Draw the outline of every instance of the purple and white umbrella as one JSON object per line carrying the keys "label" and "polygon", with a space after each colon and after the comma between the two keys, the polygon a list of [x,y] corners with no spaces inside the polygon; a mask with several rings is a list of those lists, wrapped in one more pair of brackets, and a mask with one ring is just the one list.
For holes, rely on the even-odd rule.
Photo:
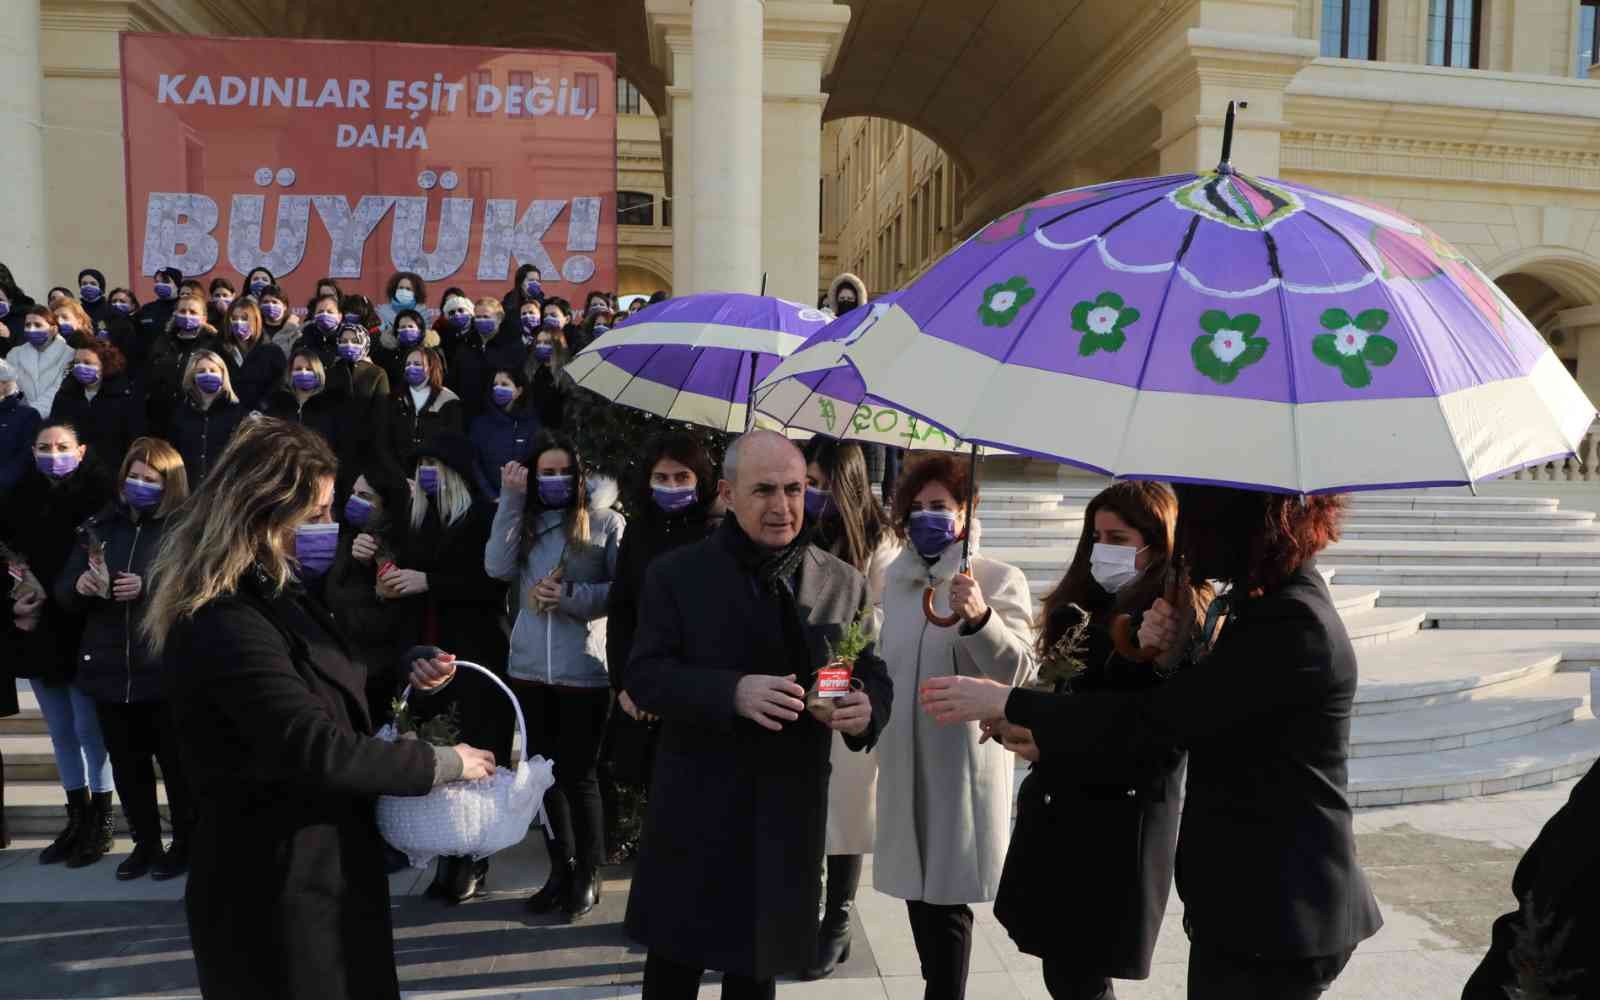
{"label": "purple and white umbrella", "polygon": [[618,403],[666,418],[731,432],[746,430],[751,389],[786,357],[826,324],[830,317],[824,311],[774,297],[736,293],[705,293],[659,302],[607,332],[574,357],[563,369],[578,385]]}
{"label": "purple and white umbrella", "polygon": [[[851,368],[873,400],[926,419],[967,441],[1043,456],[1121,478],[1206,482],[1297,493],[1469,484],[1574,451],[1596,411],[1538,332],[1471,261],[1419,224],[1376,205],[1278,180],[1248,178],[1225,164],[1216,171],[1110,183],[1044,197],[990,224],[938,262],[859,332],[820,350],[815,361]],[[785,365],[790,375],[813,363],[810,347]],[[783,398],[770,380],[760,399]]]}

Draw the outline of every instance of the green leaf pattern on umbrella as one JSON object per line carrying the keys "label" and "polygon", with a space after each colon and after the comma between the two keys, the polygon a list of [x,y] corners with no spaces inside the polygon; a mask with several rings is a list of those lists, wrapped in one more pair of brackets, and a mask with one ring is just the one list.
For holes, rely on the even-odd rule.
{"label": "green leaf pattern on umbrella", "polygon": [[1036,291],[1029,285],[1025,276],[1017,275],[1004,282],[992,284],[985,289],[978,312],[983,325],[1003,327],[1008,326],[1024,306],[1034,298]]}
{"label": "green leaf pattern on umbrella", "polygon": [[1126,342],[1125,329],[1140,318],[1140,310],[1126,306],[1121,296],[1111,291],[1104,291],[1094,301],[1079,301],[1072,310],[1072,327],[1083,334],[1077,351],[1081,356],[1088,357],[1102,350],[1111,353],[1117,352]]}
{"label": "green leaf pattern on umbrella", "polygon": [[1365,388],[1373,382],[1370,367],[1382,367],[1392,362],[1398,353],[1398,343],[1380,333],[1389,323],[1389,313],[1381,309],[1367,309],[1353,318],[1344,309],[1330,308],[1321,315],[1322,326],[1331,332],[1317,335],[1313,341],[1313,353],[1321,362],[1340,369],[1345,384],[1352,388]]}
{"label": "green leaf pattern on umbrella", "polygon": [[1206,332],[1194,341],[1191,348],[1191,356],[1197,370],[1219,384],[1233,383],[1243,369],[1260,361],[1266,354],[1269,344],[1268,338],[1256,335],[1260,325],[1260,316],[1246,312],[1232,317],[1222,310],[1209,310],[1200,316],[1200,326]]}

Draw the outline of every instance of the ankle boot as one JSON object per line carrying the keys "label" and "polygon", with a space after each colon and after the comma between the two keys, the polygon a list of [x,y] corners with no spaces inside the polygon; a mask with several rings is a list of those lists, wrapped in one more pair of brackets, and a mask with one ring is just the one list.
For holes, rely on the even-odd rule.
{"label": "ankle boot", "polygon": [[90,793],[86,787],[72,790],[66,793],[67,825],[49,846],[44,849],[39,858],[41,864],[55,864],[66,860],[71,856],[78,841],[80,831],[90,804]]}
{"label": "ankle boot", "polygon": [[576,922],[594,909],[601,897],[601,885],[597,869],[586,864],[574,866],[572,877],[569,881],[562,909],[569,923]]}
{"label": "ankle boot", "polygon": [[143,840],[136,840],[131,853],[116,867],[115,874],[118,881],[131,881],[142,877],[149,872],[153,864],[157,863],[162,856],[158,840],[153,843]]}
{"label": "ankle boot", "polygon": [[486,889],[489,864],[488,859],[474,861],[471,857],[459,857],[452,859],[454,863],[450,877],[444,887],[444,899],[446,903],[453,905],[462,903],[479,895]]}
{"label": "ankle boot", "polygon": [[858,855],[832,855],[827,859],[827,881],[826,908],[818,933],[817,950],[814,964],[802,972],[801,978],[809,982],[832,976],[838,965],[848,961],[851,949],[851,930],[850,917],[862,867],[862,858]]}
{"label": "ankle boot", "polygon": [[156,881],[167,881],[181,876],[187,873],[189,866],[189,852],[186,840],[176,836],[171,845],[154,863],[150,878]]}
{"label": "ankle boot", "polygon": [[545,886],[531,897],[525,905],[530,912],[537,914],[549,913],[564,905],[567,899],[568,887],[573,880],[576,863],[575,859],[556,860],[552,853],[552,867]]}
{"label": "ankle boot", "polygon": [[459,859],[447,856],[441,856],[436,860],[434,877],[424,894],[427,898],[444,899],[447,894],[447,888],[453,877],[454,868]]}
{"label": "ankle boot", "polygon": [[65,865],[70,868],[81,868],[96,863],[112,849],[115,833],[115,817],[112,804],[112,792],[93,793],[83,824],[80,828],[76,849]]}

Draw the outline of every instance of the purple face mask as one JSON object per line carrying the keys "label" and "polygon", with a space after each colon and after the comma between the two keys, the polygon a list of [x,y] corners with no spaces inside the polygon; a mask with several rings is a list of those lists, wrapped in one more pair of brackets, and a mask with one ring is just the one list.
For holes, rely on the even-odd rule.
{"label": "purple face mask", "polygon": [[515,387],[502,385],[494,385],[491,390],[493,400],[497,406],[504,407],[514,401],[516,393]]}
{"label": "purple face mask", "polygon": [[548,508],[565,508],[572,503],[575,488],[574,477],[568,475],[542,476],[538,477],[537,491],[541,503]]}
{"label": "purple face mask", "polygon": [[489,334],[496,330],[498,323],[493,317],[475,317],[473,321],[474,330],[481,334]]}
{"label": "purple face mask", "polygon": [[150,483],[131,477],[125,480],[123,493],[125,501],[135,510],[148,511],[159,505],[164,492],[163,485]]}
{"label": "purple face mask", "polygon": [[543,329],[554,330],[560,330],[563,326],[562,320],[557,315],[547,315],[543,317],[542,323]]}
{"label": "purple face mask", "polygon": [[438,492],[440,479],[438,467],[434,466],[420,466],[418,472],[418,485],[425,494],[431,498],[436,497]]}
{"label": "purple face mask", "polygon": [[198,372],[195,376],[195,385],[201,391],[208,394],[220,391],[224,381],[220,374],[212,372]]}
{"label": "purple face mask", "polygon": [[128,315],[134,310],[131,302],[124,300],[116,300],[111,303],[111,308],[120,315]]}
{"label": "purple face mask", "polygon": [[285,310],[285,306],[281,303],[273,301],[269,301],[261,303],[261,309],[263,314],[269,322],[276,323],[283,318]]}
{"label": "purple face mask", "polygon": [[58,479],[65,478],[78,468],[81,461],[77,450],[67,452],[45,453],[36,453],[36,464],[40,471],[51,478]]}
{"label": "purple face mask", "polygon": [[50,330],[47,328],[27,328],[24,332],[24,336],[30,344],[36,348],[43,346],[50,336]]}
{"label": "purple face mask", "polygon": [[170,300],[176,295],[176,285],[164,282],[159,282],[154,285],[154,290],[158,299],[165,300]]}
{"label": "purple face mask", "polygon": [[359,344],[349,343],[340,343],[337,348],[337,352],[340,357],[346,361],[355,362],[359,361],[364,356],[365,351]]}
{"label": "purple face mask", "polygon": [[5,301],[0,301],[0,319],[2,319],[9,315],[10,311],[10,303]]}
{"label": "purple face mask", "polygon": [[554,351],[554,345],[549,343],[539,343],[534,345],[532,352],[536,360],[542,363],[548,361],[553,357]]}
{"label": "purple face mask", "polygon": [[536,333],[542,326],[542,317],[532,314],[522,316],[520,322],[523,332],[530,334]]}
{"label": "purple face mask", "polygon": [[911,512],[907,531],[913,546],[925,558],[935,558],[957,539],[954,513],[949,511],[922,510]]}
{"label": "purple face mask", "polygon": [[413,387],[420,387],[428,380],[428,371],[426,367],[421,365],[408,365],[405,369],[405,375],[407,383]]}
{"label": "purple face mask", "polygon": [[452,326],[458,331],[467,329],[473,322],[473,315],[469,312],[462,311],[450,315],[449,319]]}
{"label": "purple face mask", "polygon": [[80,285],[80,297],[86,302],[92,303],[97,301],[101,298],[102,291],[97,285],[89,284]]}
{"label": "purple face mask", "polygon": [[418,327],[402,327],[397,329],[397,339],[403,345],[408,346],[413,346],[421,342],[422,338],[422,332]]}
{"label": "purple face mask", "polygon": [[200,317],[186,314],[174,314],[173,319],[173,325],[175,330],[180,332],[191,333],[198,331],[201,325]]}
{"label": "purple face mask", "polygon": [[314,578],[324,575],[333,563],[338,547],[339,526],[334,523],[316,523],[297,526],[295,534],[295,556],[302,576]]}
{"label": "purple face mask", "polygon": [[524,293],[526,298],[542,298],[542,287],[540,282],[530,279],[524,283]]}
{"label": "purple face mask", "polygon": [[76,325],[71,319],[58,319],[57,324],[57,328],[60,335],[64,337],[70,337],[76,330]]}
{"label": "purple face mask", "polygon": [[345,325],[358,326],[364,326],[362,318],[359,314],[346,312],[343,316],[343,322]]}
{"label": "purple face mask", "polygon": [[291,376],[291,383],[296,390],[309,391],[317,389],[320,384],[320,378],[314,370],[301,369],[293,372]]}
{"label": "purple face mask", "polygon": [[86,386],[96,384],[100,379],[100,369],[92,365],[79,363],[72,366],[71,372],[75,380]]}
{"label": "purple face mask", "polygon": [[807,486],[804,501],[805,516],[813,520],[819,520],[831,509],[832,499],[830,492]]}
{"label": "purple face mask", "polygon": [[373,503],[356,494],[351,494],[344,508],[344,520],[353,527],[361,528],[366,526],[374,509]]}
{"label": "purple face mask", "polygon": [[234,319],[231,324],[232,331],[238,339],[244,340],[250,338],[252,334],[251,323],[246,319]]}
{"label": "purple face mask", "polygon": [[690,508],[696,501],[698,492],[697,487],[693,486],[674,488],[655,486],[652,490],[652,497],[659,509],[666,513],[676,513]]}
{"label": "purple face mask", "polygon": [[328,313],[318,313],[315,317],[315,322],[318,328],[326,332],[330,332],[334,330],[339,326],[341,319],[338,314]]}

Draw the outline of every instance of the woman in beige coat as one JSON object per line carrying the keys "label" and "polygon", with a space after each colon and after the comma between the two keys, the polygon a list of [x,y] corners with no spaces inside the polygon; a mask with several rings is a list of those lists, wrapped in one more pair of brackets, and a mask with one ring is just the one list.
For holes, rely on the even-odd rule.
{"label": "woman in beige coat", "polygon": [[[873,492],[861,446],[817,437],[804,448],[807,461],[806,521],[814,529],[813,543],[855,567],[866,577],[869,604],[873,608],[872,633],[876,636],[882,625],[881,605],[886,571],[902,548]],[[851,945],[850,918],[865,856],[872,851],[876,831],[875,808],[878,766],[877,753],[852,753],[837,732],[832,743],[826,834],[826,904],[818,934],[816,959],[800,976],[811,981],[830,976],[838,964],[848,959]]]}
{"label": "woman in beige coat", "polygon": [[[880,738],[874,883],[879,891],[906,900],[929,1000],[959,1000],[964,996],[971,946],[972,912],[967,904],[994,900],[999,885],[1010,832],[1015,762],[998,742],[982,742],[979,724],[938,725],[917,710],[918,690],[927,679],[955,674],[982,677],[1012,685],[1028,682],[1035,670],[1030,592],[1024,575],[1018,568],[978,555],[979,524],[965,520],[969,490],[976,510],[976,484],[970,481],[965,463],[949,455],[923,458],[904,473],[894,501],[894,527],[911,542],[889,567],[883,595],[884,623],[878,648],[894,680],[896,718]],[[963,622],[946,630],[930,623],[923,611],[923,593],[932,584],[937,608],[958,614]],[[958,576],[964,532],[971,530],[971,576]]]}

